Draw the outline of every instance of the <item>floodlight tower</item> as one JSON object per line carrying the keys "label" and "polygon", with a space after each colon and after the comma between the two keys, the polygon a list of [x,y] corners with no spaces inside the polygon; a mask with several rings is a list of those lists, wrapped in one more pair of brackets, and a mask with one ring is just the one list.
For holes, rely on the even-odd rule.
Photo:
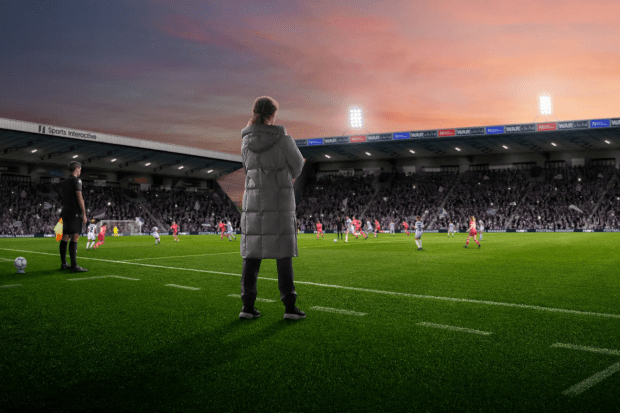
{"label": "floodlight tower", "polygon": [[547,95],[541,95],[539,98],[539,114],[532,123],[535,123],[536,119],[540,116],[545,116],[545,121],[547,121],[549,115],[553,116],[558,122],[559,120],[553,113],[553,106],[551,97]]}
{"label": "floodlight tower", "polygon": [[[345,130],[341,135],[345,135],[345,134],[350,128],[356,133],[364,127],[364,123],[363,112],[360,107],[355,106],[350,108],[349,109],[349,129]],[[370,131],[366,129],[366,132],[370,133]]]}

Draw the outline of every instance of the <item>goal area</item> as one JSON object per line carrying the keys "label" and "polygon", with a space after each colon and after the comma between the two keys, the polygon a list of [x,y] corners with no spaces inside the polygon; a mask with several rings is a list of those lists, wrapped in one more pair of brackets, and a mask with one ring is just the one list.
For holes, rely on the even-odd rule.
{"label": "goal area", "polygon": [[97,234],[104,223],[107,226],[106,235],[113,234],[113,228],[116,226],[118,229],[118,233],[120,234],[124,233],[139,234],[142,232],[142,223],[135,220],[101,220],[97,225],[96,232],[97,230]]}

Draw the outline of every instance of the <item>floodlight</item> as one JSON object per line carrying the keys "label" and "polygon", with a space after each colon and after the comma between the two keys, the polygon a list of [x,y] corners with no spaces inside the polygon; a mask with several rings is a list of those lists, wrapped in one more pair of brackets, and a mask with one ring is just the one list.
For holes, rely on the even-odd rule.
{"label": "floodlight", "polygon": [[605,143],[610,144],[610,141],[606,140],[605,139]]}
{"label": "floodlight", "polygon": [[557,146],[555,143],[551,142],[551,143],[554,147]]}
{"label": "floodlight", "polygon": [[364,152],[366,153],[366,155],[370,156],[372,155],[368,152]]}
{"label": "floodlight", "polygon": [[461,149],[457,147],[455,148],[457,151],[461,151]]}
{"label": "floodlight", "polygon": [[209,173],[213,172],[213,170],[208,170],[207,173]]}
{"label": "floodlight", "polygon": [[508,149],[508,147],[504,145],[501,146],[505,149]]}
{"label": "floodlight", "polygon": [[152,163],[148,162],[150,163],[146,163],[145,166],[148,166]]}
{"label": "floodlight", "polygon": [[35,153],[39,150],[35,149],[31,151],[31,153]]}
{"label": "floodlight", "polygon": [[410,151],[413,155],[415,152],[415,151],[410,149]]}
{"label": "floodlight", "polygon": [[78,155],[74,155],[73,157],[74,159],[78,157]]}
{"label": "floodlight", "polygon": [[326,158],[332,158],[328,155],[325,155]]}
{"label": "floodlight", "polygon": [[111,162],[114,162],[118,159],[114,158],[116,159],[112,159]]}
{"label": "floodlight", "polygon": [[353,107],[354,108],[350,108],[349,116],[350,126],[352,128],[362,128],[363,124],[363,117],[361,108]]}
{"label": "floodlight", "polygon": [[180,166],[178,169],[180,170],[184,168],[184,166]]}
{"label": "floodlight", "polygon": [[540,114],[543,115],[551,115],[552,113],[552,106],[551,97],[547,96],[540,96]]}

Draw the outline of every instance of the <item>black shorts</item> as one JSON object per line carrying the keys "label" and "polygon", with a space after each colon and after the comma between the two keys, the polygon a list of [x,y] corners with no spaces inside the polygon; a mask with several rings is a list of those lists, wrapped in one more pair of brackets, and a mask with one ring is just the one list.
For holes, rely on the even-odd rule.
{"label": "black shorts", "polygon": [[71,214],[68,216],[62,216],[63,222],[63,235],[81,234],[83,227],[83,220],[80,214]]}

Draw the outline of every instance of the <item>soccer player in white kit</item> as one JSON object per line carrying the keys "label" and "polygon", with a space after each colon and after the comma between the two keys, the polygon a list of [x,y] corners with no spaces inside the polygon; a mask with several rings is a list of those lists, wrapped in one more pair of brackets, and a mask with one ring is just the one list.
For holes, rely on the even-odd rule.
{"label": "soccer player in white kit", "polygon": [[354,227],[352,230],[352,221],[349,216],[346,216],[345,227],[346,225],[345,238],[345,242],[348,242],[348,234],[351,232],[355,233]]}
{"label": "soccer player in white kit", "polygon": [[[368,218],[366,224],[367,233],[369,234],[373,232],[374,230],[370,220]],[[375,236],[376,238],[376,233]]]}
{"label": "soccer player in white kit", "polygon": [[415,242],[418,247],[418,251],[422,250],[422,243],[421,238],[423,234],[424,226],[424,225],[421,221],[421,220],[420,216],[416,216],[416,221],[414,225],[415,229]]}
{"label": "soccer player in white kit", "polygon": [[449,222],[448,236],[449,238],[451,233],[454,238],[455,230],[455,226],[453,222],[451,221],[449,221]]}
{"label": "soccer player in white kit", "polygon": [[232,241],[231,237],[233,237],[236,241],[236,237],[233,233],[233,228],[231,223],[228,219],[226,224],[227,226],[227,231],[225,235],[229,237],[229,241]]}
{"label": "soccer player in white kit", "polygon": [[391,220],[390,219],[389,228],[389,234],[396,236],[395,235],[395,228],[394,228],[395,226],[393,221]]}
{"label": "soccer player in white kit", "polygon": [[160,242],[160,236],[157,227],[153,227],[152,230],[152,234],[155,240],[155,245],[158,245]]}
{"label": "soccer player in white kit", "polygon": [[96,238],[95,229],[96,231],[96,225],[94,224],[95,220],[92,220],[88,227],[87,247],[86,248],[87,250],[94,246]]}
{"label": "soccer player in white kit", "polygon": [[484,224],[483,221],[478,221],[478,226],[479,240],[482,241],[483,237],[484,228]]}

